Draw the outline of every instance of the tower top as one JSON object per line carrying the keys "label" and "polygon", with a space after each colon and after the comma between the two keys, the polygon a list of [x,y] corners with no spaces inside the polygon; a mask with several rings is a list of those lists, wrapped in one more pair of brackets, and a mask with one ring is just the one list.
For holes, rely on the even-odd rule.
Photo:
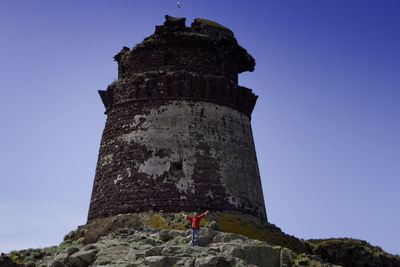
{"label": "tower top", "polygon": [[195,19],[190,28],[185,25],[186,18],[180,18],[165,16],[166,20],[163,25],[155,27],[155,32],[133,48],[124,47],[114,58],[118,63],[118,80],[110,85],[106,91],[99,91],[107,113],[116,106],[140,100],[164,100],[181,99],[210,102],[234,108],[250,117],[257,99],[250,89],[238,85],[238,74],[245,71],[254,71],[255,59],[243,48],[239,45],[231,30],[215,22],[204,19]]}
{"label": "tower top", "polygon": [[[186,18],[179,18],[166,15],[166,20],[163,25],[155,27],[155,33],[145,39],[131,50],[125,46],[114,58],[120,66],[119,73],[120,78],[126,77],[133,73],[140,71],[158,70],[162,69],[167,71],[180,70],[192,71],[201,74],[221,75],[237,83],[237,75],[242,72],[254,70],[255,62],[254,58],[242,47],[237,42],[232,31],[225,27],[213,21],[204,19],[196,18],[189,28],[185,26]],[[147,60],[140,55],[147,55],[149,50],[160,59],[158,49],[165,49],[162,60]],[[200,49],[208,48],[211,57],[202,57],[196,58],[195,52]],[[181,57],[171,55],[176,53],[181,54]],[[140,58],[139,62],[136,61],[137,57]],[[215,62],[210,62],[213,58]],[[190,55],[186,54],[189,51]]]}

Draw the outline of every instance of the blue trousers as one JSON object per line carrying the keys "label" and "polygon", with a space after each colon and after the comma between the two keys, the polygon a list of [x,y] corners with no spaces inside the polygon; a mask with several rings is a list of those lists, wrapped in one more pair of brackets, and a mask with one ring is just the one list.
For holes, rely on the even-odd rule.
{"label": "blue trousers", "polygon": [[192,246],[194,246],[195,235],[197,238],[197,246],[200,246],[200,242],[199,231],[201,230],[197,229],[192,229]]}

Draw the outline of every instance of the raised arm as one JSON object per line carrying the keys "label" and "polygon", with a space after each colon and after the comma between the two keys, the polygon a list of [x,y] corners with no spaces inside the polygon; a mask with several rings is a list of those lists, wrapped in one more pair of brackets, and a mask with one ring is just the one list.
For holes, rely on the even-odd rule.
{"label": "raised arm", "polygon": [[183,213],[182,212],[182,216],[186,217],[188,220],[192,221],[193,218]]}
{"label": "raised arm", "polygon": [[201,219],[210,212],[207,210],[207,211],[200,215],[198,218]]}

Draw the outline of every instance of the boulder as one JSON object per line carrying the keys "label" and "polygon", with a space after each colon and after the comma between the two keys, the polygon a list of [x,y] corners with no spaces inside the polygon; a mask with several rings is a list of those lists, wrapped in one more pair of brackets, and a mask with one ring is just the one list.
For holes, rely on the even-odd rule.
{"label": "boulder", "polygon": [[218,234],[219,233],[214,230],[207,228],[201,228],[200,233],[200,245],[202,246],[206,246],[213,242],[213,238],[218,235]]}
{"label": "boulder", "polygon": [[208,248],[201,247],[195,246],[167,246],[163,249],[162,254],[162,255],[166,256],[170,256],[189,257],[193,257],[193,256],[201,253],[205,253]]}
{"label": "boulder", "polygon": [[160,256],[161,254],[161,253],[165,247],[166,246],[157,246],[152,248],[151,248],[145,251],[145,255],[146,257],[153,256]]}
{"label": "boulder", "polygon": [[161,244],[163,243],[159,240],[154,239],[150,238],[146,238],[148,239],[144,239],[140,241],[144,243],[144,244],[148,244],[152,246],[156,246],[160,244]]}
{"label": "boulder", "polygon": [[68,262],[72,264],[75,267],[86,267],[93,263],[96,259],[96,255],[98,251],[98,249],[91,249],[93,250],[84,251],[80,251],[73,254],[69,257]]}
{"label": "boulder", "polygon": [[90,264],[86,262],[81,259],[82,258],[76,257],[71,257],[68,261],[68,265],[71,265],[75,267],[88,267],[89,265]]}
{"label": "boulder", "polygon": [[79,248],[75,247],[71,247],[67,248],[66,252],[68,256],[69,256],[79,251]]}
{"label": "boulder", "polygon": [[146,257],[144,263],[151,267],[160,267],[171,266],[175,264],[179,259],[180,258],[175,257],[165,256],[149,256],[151,257]]}
{"label": "boulder", "polygon": [[185,237],[187,236],[186,232],[179,231],[175,230],[163,230],[158,233],[159,237],[160,240],[164,242],[168,241],[178,236]]}
{"label": "boulder", "polygon": [[235,266],[235,261],[226,257],[220,256],[208,256],[206,257],[197,258],[195,261],[195,267],[212,267],[216,266],[221,267],[228,267]]}
{"label": "boulder", "polygon": [[69,256],[67,252],[63,251],[55,255],[54,260],[57,261],[61,262],[62,263],[66,263],[67,260]]}
{"label": "boulder", "polygon": [[59,261],[56,260],[54,261],[50,264],[50,267],[67,267],[69,266]]}
{"label": "boulder", "polygon": [[237,246],[233,245],[228,245],[223,248],[222,254],[228,256],[232,256],[243,260],[246,262],[253,264],[257,266],[274,267],[280,267],[280,253],[281,247],[276,246],[260,245],[249,245],[244,245]]}
{"label": "boulder", "polygon": [[7,256],[3,256],[3,254],[0,258],[0,266],[5,267],[19,267],[23,265],[18,264],[13,261],[11,257]]}
{"label": "boulder", "polygon": [[195,261],[195,259],[189,258],[190,259],[186,259],[184,262],[184,267],[194,267]]}
{"label": "boulder", "polygon": [[280,257],[280,267],[288,267],[292,266],[293,259],[294,257],[293,252],[286,248],[282,248],[281,250]]}
{"label": "boulder", "polygon": [[213,238],[212,242],[215,243],[223,242],[226,243],[237,241],[243,241],[247,239],[246,237],[239,235],[231,233],[219,233]]}

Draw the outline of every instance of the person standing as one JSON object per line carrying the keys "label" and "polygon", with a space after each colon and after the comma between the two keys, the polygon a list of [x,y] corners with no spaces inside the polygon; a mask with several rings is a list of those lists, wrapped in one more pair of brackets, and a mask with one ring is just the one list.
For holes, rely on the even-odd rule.
{"label": "person standing", "polygon": [[192,222],[192,246],[194,246],[194,240],[196,237],[197,241],[197,246],[200,246],[200,238],[199,234],[200,230],[200,226],[199,223],[202,218],[209,213],[208,209],[207,211],[199,216],[198,217],[196,212],[193,213],[193,217],[183,214],[182,215]]}

